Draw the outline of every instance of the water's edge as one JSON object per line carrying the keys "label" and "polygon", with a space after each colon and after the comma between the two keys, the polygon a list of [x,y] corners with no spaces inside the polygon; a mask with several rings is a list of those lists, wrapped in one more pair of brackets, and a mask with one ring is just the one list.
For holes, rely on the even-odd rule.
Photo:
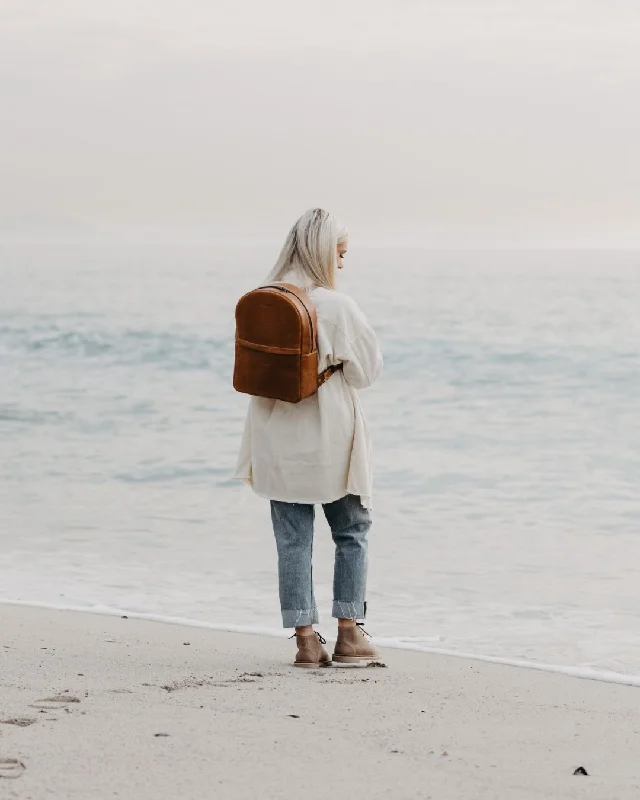
{"label": "water's edge", "polygon": [[[441,656],[459,658],[523,669],[531,669],[539,671],[564,675],[568,677],[636,687],[640,687],[640,677],[621,673],[594,670],[563,665],[541,663],[455,651],[418,645],[391,638],[376,638],[376,643],[384,647]],[[88,607],[27,601],[0,599],[0,605],[36,608],[66,612],[94,614],[106,616],[126,616],[132,619],[223,632],[284,638],[288,635],[283,630],[230,624],[212,623],[185,618],[137,612],[104,606]]]}

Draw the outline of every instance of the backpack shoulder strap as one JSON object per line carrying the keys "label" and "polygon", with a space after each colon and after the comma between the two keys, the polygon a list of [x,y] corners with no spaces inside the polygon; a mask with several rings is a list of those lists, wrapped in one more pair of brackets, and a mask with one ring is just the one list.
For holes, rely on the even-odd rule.
{"label": "backpack shoulder strap", "polygon": [[318,374],[318,389],[326,382],[330,379],[335,372],[343,370],[343,362],[338,364],[329,366],[326,370]]}

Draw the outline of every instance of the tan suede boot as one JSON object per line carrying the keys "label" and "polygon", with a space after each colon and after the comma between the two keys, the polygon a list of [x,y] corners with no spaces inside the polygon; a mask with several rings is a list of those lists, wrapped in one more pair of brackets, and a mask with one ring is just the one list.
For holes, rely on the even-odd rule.
{"label": "tan suede boot", "polygon": [[364,632],[361,625],[353,625],[355,626],[344,627],[340,626],[338,630],[338,637],[334,648],[333,661],[340,663],[358,663],[362,661],[372,661],[380,658],[382,654],[369,643],[367,636],[369,635]]}
{"label": "tan suede boot", "polygon": [[331,665],[331,658],[323,646],[327,642],[319,633],[313,632],[312,634],[304,635],[296,634],[296,638],[298,650],[294,666],[305,668],[315,668],[327,666]]}

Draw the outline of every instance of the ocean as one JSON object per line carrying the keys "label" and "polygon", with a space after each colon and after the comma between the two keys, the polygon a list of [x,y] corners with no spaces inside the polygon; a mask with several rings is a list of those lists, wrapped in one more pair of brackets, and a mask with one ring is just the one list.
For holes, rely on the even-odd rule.
{"label": "ocean", "polygon": [[[376,475],[371,552],[368,629],[391,644],[640,677],[640,254],[621,251],[459,251],[362,249],[352,240],[343,282],[378,332],[386,364],[382,379],[361,395],[374,440]],[[248,400],[231,389],[235,300],[265,276],[278,250],[269,246],[216,247],[204,244],[6,244],[0,245],[0,600],[153,615],[236,629],[279,631],[275,548],[267,503],[231,479]],[[324,633],[330,634],[332,544],[322,514],[318,515],[314,571]]]}

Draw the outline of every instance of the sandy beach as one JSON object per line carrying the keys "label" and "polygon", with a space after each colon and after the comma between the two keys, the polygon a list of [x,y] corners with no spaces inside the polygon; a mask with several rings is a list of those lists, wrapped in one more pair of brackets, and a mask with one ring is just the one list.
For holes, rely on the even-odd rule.
{"label": "sandy beach", "polygon": [[[516,798],[637,798],[640,794],[640,762],[637,753],[640,724],[640,692],[634,688],[463,659],[387,650],[381,667],[292,670],[293,643],[276,638],[226,633],[116,617],[0,605],[0,798],[80,800],[170,798],[328,798]],[[589,775],[573,775],[582,766]]]}

